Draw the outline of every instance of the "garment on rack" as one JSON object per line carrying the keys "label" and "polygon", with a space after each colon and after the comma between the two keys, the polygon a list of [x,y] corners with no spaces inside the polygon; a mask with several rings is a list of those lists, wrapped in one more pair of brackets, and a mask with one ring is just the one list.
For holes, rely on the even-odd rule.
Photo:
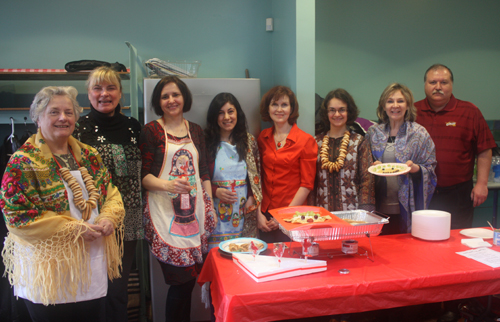
{"label": "garment on rack", "polygon": [[13,153],[17,151],[21,146],[20,142],[15,134],[5,138],[2,146],[0,149],[0,169],[2,176],[2,177],[8,162]]}

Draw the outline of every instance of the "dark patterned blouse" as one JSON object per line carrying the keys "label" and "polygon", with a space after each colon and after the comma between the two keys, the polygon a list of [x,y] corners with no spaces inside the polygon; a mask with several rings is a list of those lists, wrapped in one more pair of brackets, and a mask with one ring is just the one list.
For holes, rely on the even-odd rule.
{"label": "dark patterned blouse", "polygon": [[112,176],[112,181],[117,187],[121,194],[126,212],[124,221],[125,229],[124,240],[128,241],[141,239],[145,238],[142,223],[141,175],[140,177],[141,165],[141,153],[138,146],[139,138],[141,130],[141,124],[135,119],[121,114],[121,107],[117,106],[114,116],[110,117],[103,114],[91,107],[91,112],[87,115],[81,117],[76,125],[73,135],[77,140],[92,146],[97,149],[102,158],[103,162],[108,169]]}

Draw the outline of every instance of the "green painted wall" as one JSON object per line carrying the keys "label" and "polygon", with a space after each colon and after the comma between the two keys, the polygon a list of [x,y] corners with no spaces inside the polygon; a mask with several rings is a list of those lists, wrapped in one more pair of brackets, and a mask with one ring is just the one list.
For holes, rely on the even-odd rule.
{"label": "green painted wall", "polygon": [[[128,47],[123,42],[130,41],[143,59],[154,58],[177,60],[201,60],[198,78],[230,78],[245,77],[245,69],[249,69],[251,77],[260,78],[263,91],[272,86],[272,34],[265,31],[265,19],[271,16],[272,2],[268,0],[185,0],[181,1],[171,0],[98,0],[77,1],[73,0],[57,0],[49,1],[24,0],[20,1],[0,1],[1,16],[0,23],[0,68],[63,68],[66,62],[83,59],[93,59],[113,62],[117,61],[129,65]],[[34,86],[39,89],[42,85],[38,81]]]}
{"label": "green painted wall", "polygon": [[294,91],[296,91],[296,13],[295,0],[272,0],[272,15],[274,23],[274,31],[272,31],[272,72],[273,76],[272,81],[272,86],[279,85],[289,86]]}
{"label": "green painted wall", "polygon": [[425,70],[434,63],[443,63],[452,69],[455,78],[454,93],[457,98],[473,102],[480,108],[486,119],[500,119],[498,93],[500,82],[500,1],[494,0],[471,1],[467,0],[420,0],[416,1],[384,0],[373,1],[365,0],[342,1],[338,0],[316,0],[316,91],[323,97],[332,89],[342,87],[349,91],[353,96],[361,110],[361,117],[376,119],[375,111],[380,95],[385,87],[392,82],[402,82],[411,88],[417,101],[424,98],[423,79]]}
{"label": "green painted wall", "polygon": [[315,134],[315,67],[315,8],[314,1],[306,0],[296,0],[296,31],[297,35],[296,46],[297,63],[296,92],[300,108],[300,117],[296,124],[303,130],[311,135]]}

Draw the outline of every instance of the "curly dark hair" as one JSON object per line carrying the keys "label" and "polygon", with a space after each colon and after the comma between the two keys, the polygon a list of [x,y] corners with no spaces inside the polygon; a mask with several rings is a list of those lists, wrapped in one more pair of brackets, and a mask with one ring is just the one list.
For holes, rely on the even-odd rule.
{"label": "curly dark hair", "polygon": [[319,113],[320,117],[319,134],[330,130],[330,124],[328,116],[328,105],[333,98],[340,100],[347,105],[347,118],[346,125],[353,125],[359,114],[358,108],[354,100],[350,94],[345,90],[340,88],[335,90],[330,91],[326,96],[321,105]]}
{"label": "curly dark hair", "polygon": [[230,136],[230,140],[235,144],[239,157],[239,161],[245,160],[247,155],[248,148],[247,133],[247,124],[246,117],[238,101],[234,95],[230,93],[219,93],[214,97],[209,106],[205,132],[207,146],[209,155],[212,160],[215,159],[220,142],[220,128],[218,124],[219,111],[227,102],[235,107],[237,114],[237,122]]}
{"label": "curly dark hair", "polygon": [[183,112],[187,112],[191,109],[192,101],[192,95],[189,89],[185,83],[181,79],[176,76],[165,76],[157,83],[153,91],[151,100],[151,104],[155,112],[159,116],[163,116],[164,113],[161,107],[161,94],[165,86],[170,83],[175,83],[179,89],[184,100]]}
{"label": "curly dark hair", "polygon": [[291,125],[295,124],[299,116],[299,105],[295,95],[291,89],[285,86],[275,86],[268,91],[262,98],[260,105],[260,112],[262,121],[267,122],[271,122],[272,120],[269,113],[269,108],[272,101],[278,100],[282,97],[286,95],[289,99],[291,111],[287,122]]}

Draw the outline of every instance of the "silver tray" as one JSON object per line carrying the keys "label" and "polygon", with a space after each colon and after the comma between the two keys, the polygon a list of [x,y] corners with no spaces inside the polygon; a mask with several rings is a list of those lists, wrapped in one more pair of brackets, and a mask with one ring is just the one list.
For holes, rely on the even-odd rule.
{"label": "silver tray", "polygon": [[280,230],[291,239],[299,242],[306,238],[314,237],[314,241],[337,240],[351,239],[355,238],[376,236],[379,235],[382,229],[383,225],[389,223],[389,220],[369,211],[361,210],[354,210],[352,211],[344,211],[330,212],[334,215],[341,219],[345,219],[357,221],[363,221],[367,223],[359,224],[351,224],[350,226],[321,228],[301,230],[297,229],[291,230],[287,230],[280,224]]}

